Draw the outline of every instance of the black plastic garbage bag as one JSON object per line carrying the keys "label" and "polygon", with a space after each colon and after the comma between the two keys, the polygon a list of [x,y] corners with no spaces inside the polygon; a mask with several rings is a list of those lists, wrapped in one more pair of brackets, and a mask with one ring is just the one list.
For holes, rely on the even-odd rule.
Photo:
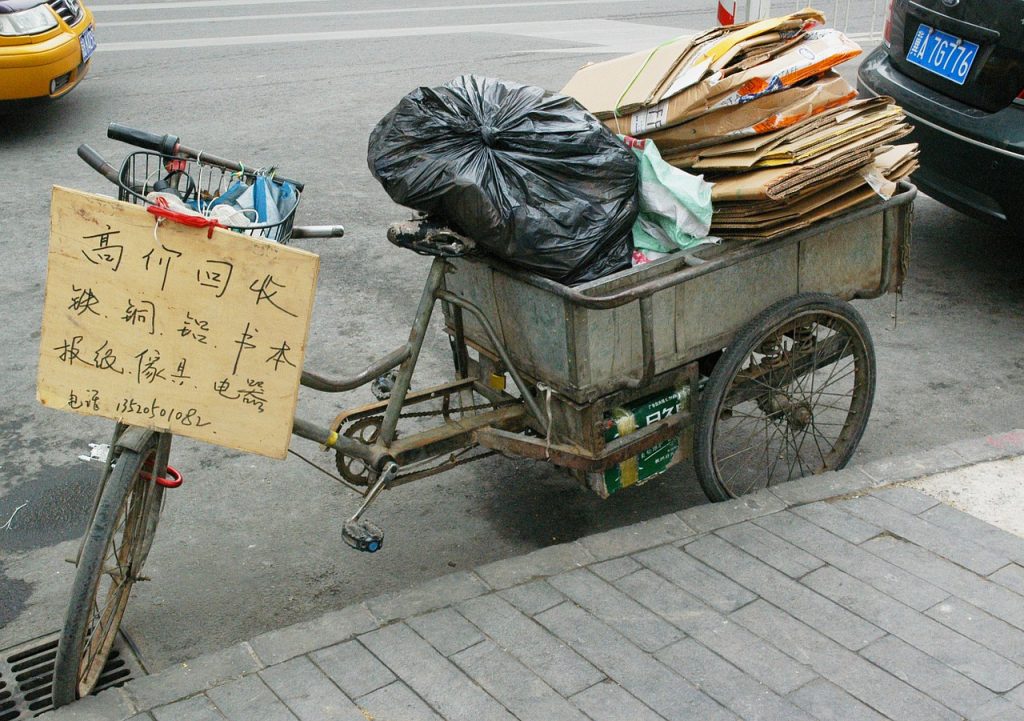
{"label": "black plastic garbage bag", "polygon": [[462,76],[439,88],[420,88],[407,95],[375,128],[369,139],[368,162],[370,169],[395,202],[440,217],[489,252],[523,268],[564,283],[577,283],[597,278],[629,266],[631,251],[631,229],[638,211],[637,161],[630,150],[611,131],[573,99],[532,86],[473,76]]}

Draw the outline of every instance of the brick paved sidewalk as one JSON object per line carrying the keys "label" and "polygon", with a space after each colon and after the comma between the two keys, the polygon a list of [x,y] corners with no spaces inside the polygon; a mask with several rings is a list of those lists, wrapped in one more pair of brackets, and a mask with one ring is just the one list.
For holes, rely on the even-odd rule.
{"label": "brick paved sidewalk", "polygon": [[897,483],[965,465],[1024,454],[1024,430],[944,447],[931,452],[789,483],[734,502],[703,506],[452,575],[270,633],[100,694],[44,717],[50,721],[135,719],[139,721],[368,721],[488,721],[653,721],[906,719],[923,721],[1024,719],[1024,540]]}

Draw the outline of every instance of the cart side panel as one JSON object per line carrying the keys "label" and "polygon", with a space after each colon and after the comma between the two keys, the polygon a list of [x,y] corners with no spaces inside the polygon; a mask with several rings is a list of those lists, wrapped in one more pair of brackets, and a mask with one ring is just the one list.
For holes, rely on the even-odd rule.
{"label": "cart side panel", "polygon": [[565,301],[543,290],[502,274],[492,273],[494,296],[506,346],[514,363],[530,376],[539,379],[559,379],[562,383],[571,382],[575,375],[569,352],[569,309]]}
{"label": "cart side panel", "polygon": [[[450,263],[455,269],[446,275],[445,284],[447,290],[476,305],[490,321],[499,339],[505,347],[517,369],[534,378],[541,379],[558,388],[574,385],[574,370],[569,349],[569,307],[564,300],[544,290],[503,274],[495,272],[485,264],[454,258]],[[496,351],[484,329],[471,313],[464,313],[465,334],[470,341],[492,353]]]}
{"label": "cart side panel", "polygon": [[581,308],[577,316],[577,329],[580,334],[577,347],[581,349],[586,359],[586,376],[580,379],[580,385],[585,386],[605,380],[635,376],[641,364],[640,312],[638,302],[631,302],[614,309],[600,310]]}
{"label": "cart side panel", "polygon": [[[455,269],[445,274],[444,285],[446,289],[477,306],[490,321],[502,342],[506,343],[497,311],[492,280],[493,272],[490,268],[483,264],[461,262],[449,264]],[[466,337],[491,350],[491,344],[484,329],[472,313],[463,313],[463,320]],[[449,308],[445,307],[445,319],[449,329],[453,325],[448,313]]]}
{"label": "cart side panel", "polygon": [[[640,378],[643,366],[639,301],[634,301],[617,308],[605,310],[582,309],[577,318],[577,330],[580,334],[577,344],[587,360],[586,373],[579,376],[580,388],[602,387],[625,378]],[[675,289],[667,289],[652,296],[655,364],[658,373],[677,367],[679,363],[676,347],[675,324]]]}
{"label": "cart side panel", "polygon": [[[616,308],[597,310],[579,301],[580,294],[599,297],[622,292],[669,273],[674,283],[652,292],[654,372],[659,375],[728,345],[737,331],[765,308],[779,300],[802,291],[822,291],[845,298],[870,298],[899,288],[906,270],[914,188],[907,186],[889,202],[867,206],[784,237],[746,243],[729,243],[707,247],[701,255],[710,266],[687,268],[679,254],[571,289],[504,267],[489,258],[450,258],[454,271],[445,277],[448,289],[476,305],[489,318],[516,367],[534,381],[541,381],[581,407],[614,391],[634,387],[644,373],[639,300],[627,299]],[[470,314],[464,314],[467,339],[493,356],[493,344]],[[579,443],[587,434],[574,427],[567,434]]]}
{"label": "cart side panel", "polygon": [[[457,271],[446,276],[447,289],[478,305],[491,320],[518,369],[582,404],[609,392],[605,389],[627,378],[640,378],[643,369],[638,300],[613,309],[599,310],[571,305],[546,290],[487,268],[484,264],[456,259]],[[663,290],[653,295],[655,370],[660,374],[722,347],[748,321],[767,306],[798,291],[798,245],[792,244]],[[469,314],[464,314],[467,339],[493,352],[489,338]]]}
{"label": "cart side panel", "polygon": [[884,245],[890,241],[883,235],[883,215],[879,213],[804,239],[800,242],[799,289],[803,292],[817,291],[831,293],[847,300],[865,294],[877,294],[883,275]]}
{"label": "cart side panel", "polygon": [[914,202],[905,202],[887,208],[884,216],[885,239],[886,247],[891,249],[889,261],[889,275],[888,282],[883,291],[902,293],[903,283],[909,270],[914,209]]}
{"label": "cart side panel", "polygon": [[684,360],[690,360],[723,347],[736,332],[766,307],[797,292],[798,248],[793,245],[776,250],[692,279],[676,287],[676,310],[675,319],[676,343]]}

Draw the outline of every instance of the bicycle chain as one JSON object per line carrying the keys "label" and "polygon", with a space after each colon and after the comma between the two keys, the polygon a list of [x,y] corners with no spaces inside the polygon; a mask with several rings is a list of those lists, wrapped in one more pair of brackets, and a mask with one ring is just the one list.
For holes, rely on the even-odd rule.
{"label": "bicycle chain", "polygon": [[[440,416],[457,412],[466,412],[491,409],[496,410],[500,408],[511,406],[523,402],[519,400],[505,400],[494,403],[485,403],[448,409],[449,410],[441,409],[425,411],[410,411],[398,414],[399,419],[407,418]],[[344,422],[343,426],[360,421],[370,419],[383,419],[383,414],[378,415],[364,416],[353,418]]]}
{"label": "bicycle chain", "polygon": [[[485,403],[445,410],[445,409],[422,411],[409,411],[399,414],[399,419],[406,418],[442,416],[446,413],[459,412],[466,412],[506,407],[522,402],[518,400],[507,400],[494,403]],[[358,476],[344,467],[344,459],[348,457],[341,452],[337,450],[335,460],[337,469],[347,481],[356,485],[364,486],[368,485],[368,476]],[[352,419],[343,425],[349,425],[369,421],[374,421],[380,427],[384,420],[384,415],[371,415]],[[338,431],[345,435],[340,427]]]}

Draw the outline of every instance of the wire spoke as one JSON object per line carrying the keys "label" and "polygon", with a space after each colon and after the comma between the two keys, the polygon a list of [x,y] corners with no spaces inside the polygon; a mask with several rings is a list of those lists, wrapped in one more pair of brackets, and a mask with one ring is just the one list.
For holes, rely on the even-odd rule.
{"label": "wire spoke", "polygon": [[[800,440],[797,449],[797,453],[800,473],[802,477],[808,474],[803,464],[803,446],[806,441],[808,433],[809,424],[806,424],[801,430]],[[808,463],[808,468],[810,467],[810,463]]]}
{"label": "wire spoke", "polygon": [[[751,420],[758,422],[760,421],[760,416],[755,416],[741,412],[737,412],[730,410],[729,413],[731,417],[737,417],[742,419],[731,425],[729,433],[735,434],[747,423]],[[732,419],[724,419],[720,417],[720,422],[724,422]]]}
{"label": "wire spoke", "polygon": [[[88,625],[76,674],[80,693],[87,693],[96,682],[112,646],[131,591],[144,544],[154,485],[142,476],[148,464],[152,475],[154,450],[133,469],[124,468],[121,472],[134,472],[127,490],[116,513],[112,529],[100,561],[99,576],[92,596],[89,600]],[[127,462],[122,456],[120,463]]]}
{"label": "wire spoke", "polygon": [[[727,456],[718,458],[715,461],[720,470],[724,462],[750,449],[755,447],[756,444],[752,444]],[[724,480],[724,485],[728,486],[729,483],[745,468],[745,464],[736,464],[736,469],[729,478]],[[760,426],[755,426],[754,432],[749,435],[740,445],[746,444],[753,440],[755,436],[760,433]],[[723,445],[722,443],[717,443],[716,447]]]}
{"label": "wire spoke", "polygon": [[[732,482],[741,472],[747,468],[747,467],[742,464],[736,464],[735,470],[733,472],[728,478],[724,479],[723,484],[728,488],[732,489]],[[754,449],[754,446],[749,447]],[[735,494],[738,495],[743,495],[741,494]]]}
{"label": "wire spoke", "polygon": [[[754,431],[747,436],[739,445],[742,445],[750,442],[759,431],[759,426],[755,426]],[[720,460],[727,460],[727,457]]]}
{"label": "wire spoke", "polygon": [[[813,407],[814,409],[833,410],[842,413],[855,413],[849,405],[845,406],[841,406],[822,403],[814,403]],[[846,398],[850,398],[850,396],[845,396]]]}
{"label": "wire spoke", "polygon": [[[770,485],[775,475],[775,470],[780,459],[780,456],[778,450],[775,451],[775,457],[772,461],[770,469],[767,478],[767,484]],[[775,432],[772,437],[773,439],[778,436],[780,429],[776,425]],[[783,434],[783,442],[785,442],[784,432]]]}
{"label": "wire spoke", "polygon": [[820,421],[816,421],[816,424],[822,426],[831,426],[844,427],[848,424],[844,422],[832,421],[824,421],[818,420]]}
{"label": "wire spoke", "polygon": [[821,460],[821,466],[823,470],[826,466],[825,454],[822,452],[820,444],[818,442],[818,435],[817,435],[813,418],[809,426],[811,432],[811,436],[814,441],[816,449]]}
{"label": "wire spoke", "polygon": [[790,462],[786,480],[792,480],[794,471],[799,468],[800,460],[800,455],[798,446],[796,440],[796,432],[791,425],[787,425],[787,448],[792,448],[793,456]]}
{"label": "wire spoke", "polygon": [[763,419],[768,417],[767,414],[762,413],[758,415],[754,415],[740,412],[732,411],[732,416],[739,416],[746,419],[753,419],[759,422]]}
{"label": "wire spoke", "polygon": [[[835,444],[831,443],[823,434],[819,433],[816,422],[812,419],[811,424],[812,434],[814,435],[816,444],[818,437],[828,445],[828,453],[829,455],[835,451]],[[822,453],[820,445],[818,445],[819,454],[822,458],[823,468],[829,469],[828,460],[826,454]]]}
{"label": "wire spoke", "polygon": [[[830,372],[830,376],[825,383],[819,389],[819,391],[825,388],[830,387],[836,383],[844,379],[856,371],[856,361],[844,365],[842,368],[836,367]],[[841,373],[841,375],[836,375],[837,373]]]}
{"label": "wire spoke", "polygon": [[826,384],[831,380],[837,370],[839,362],[846,357],[847,350],[850,346],[851,338],[847,334],[845,342],[840,352],[839,352],[837,360],[832,363],[832,369],[829,376],[826,380]]}

